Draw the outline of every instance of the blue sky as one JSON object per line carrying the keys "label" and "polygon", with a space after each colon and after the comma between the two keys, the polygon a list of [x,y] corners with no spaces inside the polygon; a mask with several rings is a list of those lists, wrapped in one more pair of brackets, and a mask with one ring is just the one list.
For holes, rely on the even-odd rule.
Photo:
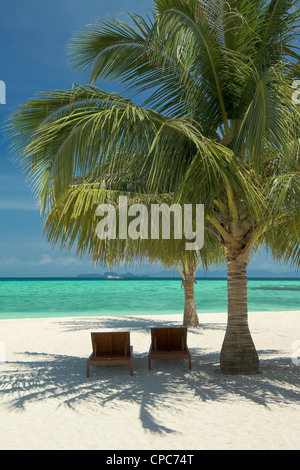
{"label": "blue sky", "polygon": [[[11,0],[1,3],[0,56],[0,79],[6,83],[6,104],[0,104],[0,124],[15,107],[33,96],[40,91],[50,91],[56,89],[68,89],[75,83],[85,83],[87,77],[74,73],[67,64],[66,55],[66,47],[72,35],[83,27],[109,15],[122,17],[126,11],[144,14],[151,10],[153,0],[112,0],[108,1],[94,0]],[[77,257],[74,252],[61,252],[59,247],[50,247],[43,236],[43,224],[38,210],[21,170],[12,162],[8,153],[7,143],[0,139],[0,277],[59,276],[75,276],[80,273],[104,272],[106,268],[96,267],[88,260]],[[261,269],[279,273],[291,271],[291,267],[272,263],[272,259],[263,251],[250,262],[250,269]],[[123,92],[120,87],[112,83],[97,83],[101,88],[110,91]],[[160,267],[152,267],[142,266],[138,272],[161,271]],[[119,271],[130,270],[138,273],[132,266]]]}

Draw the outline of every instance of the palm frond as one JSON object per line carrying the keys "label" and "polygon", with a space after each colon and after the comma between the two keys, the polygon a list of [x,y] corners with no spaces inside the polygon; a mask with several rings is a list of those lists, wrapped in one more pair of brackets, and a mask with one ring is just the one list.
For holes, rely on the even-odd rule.
{"label": "palm frond", "polygon": [[93,82],[100,77],[103,79],[121,79],[122,82],[131,79],[135,79],[136,75],[144,72],[145,52],[145,42],[151,28],[151,18],[148,16],[148,22],[142,17],[138,15],[128,15],[134,24],[132,26],[114,17],[109,20],[101,20],[98,24],[86,26],[85,30],[80,32],[75,35],[68,47],[68,54],[70,58],[70,63],[76,70],[89,71]]}
{"label": "palm frond", "polygon": [[[151,204],[167,204],[171,206],[174,201],[171,194],[163,194],[137,193],[129,191],[108,190],[101,187],[101,183],[93,182],[83,179],[72,186],[60,201],[56,200],[53,193],[51,208],[45,218],[45,230],[47,241],[55,245],[59,243],[62,249],[71,249],[75,244],[78,256],[86,255],[96,263],[101,264],[127,264],[137,259],[150,262],[159,261],[166,266],[173,266],[175,262],[185,263],[189,260],[199,259],[201,257],[204,268],[211,262],[217,264],[221,262],[223,252],[216,237],[207,232],[205,247],[200,251],[186,251],[186,240],[184,236],[184,229],[182,239],[173,238],[175,226],[171,223],[170,239],[161,238],[157,239],[151,238],[150,228],[151,224]],[[111,204],[116,210],[116,226],[119,222],[119,196],[128,197],[128,206],[137,203],[142,204],[148,209],[149,219],[148,225],[149,233],[147,239],[140,238],[133,240],[129,237],[125,240],[120,238],[117,229],[116,238],[104,239],[98,238],[96,231],[98,220],[96,211],[100,204]],[[128,225],[132,217],[128,215]]]}

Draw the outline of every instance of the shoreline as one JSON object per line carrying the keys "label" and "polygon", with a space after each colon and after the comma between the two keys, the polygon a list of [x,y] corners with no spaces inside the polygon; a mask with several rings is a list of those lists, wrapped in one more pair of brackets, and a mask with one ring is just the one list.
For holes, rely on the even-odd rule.
{"label": "shoreline", "polygon": [[[65,450],[85,449],[114,450],[190,450],[271,449],[294,450],[299,449],[300,436],[299,415],[300,365],[292,361],[299,356],[294,344],[300,340],[299,315],[298,311],[249,312],[249,326],[260,360],[261,373],[254,376],[224,376],[219,371],[219,354],[225,332],[227,320],[227,313],[208,313],[200,315],[201,328],[189,328],[187,341],[192,357],[192,370],[189,372],[187,361],[154,361],[150,372],[147,365],[147,358],[150,342],[150,330],[152,326],[180,326],[183,314],[165,315],[36,318],[4,320],[0,323],[0,339],[6,348],[6,361],[0,364],[1,381],[0,396],[0,449],[5,450]],[[129,331],[133,350],[133,377],[124,366],[92,368],[90,379],[86,378],[86,361],[91,351],[90,331],[114,331]]]}
{"label": "shoreline", "polygon": [[[84,319],[102,319],[107,317],[116,318],[121,318],[128,317],[132,318],[139,317],[149,317],[153,318],[160,317],[181,316],[183,319],[183,313],[159,313],[129,314],[125,313],[117,314],[105,314],[101,315],[97,314],[90,315],[86,314],[70,315],[65,315],[41,316],[23,317],[1,318],[1,312],[0,314],[0,324],[5,321],[38,320],[55,320],[64,319],[69,320]],[[280,313],[287,312],[293,314],[300,314],[300,310],[293,310],[295,309],[288,310],[284,310],[262,310],[248,311],[248,317],[253,314],[256,315],[260,315],[272,313]],[[205,315],[227,315],[227,311],[223,311],[219,312],[213,311],[215,312],[203,312],[197,313],[200,319]]]}

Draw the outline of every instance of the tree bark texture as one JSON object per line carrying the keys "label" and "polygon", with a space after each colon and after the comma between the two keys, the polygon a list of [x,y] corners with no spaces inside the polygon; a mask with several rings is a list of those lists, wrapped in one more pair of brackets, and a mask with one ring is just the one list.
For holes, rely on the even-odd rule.
{"label": "tree bark texture", "polygon": [[246,276],[247,263],[239,261],[235,259],[229,259],[227,279],[228,287],[228,317],[227,328],[222,347],[220,357],[220,366],[223,374],[240,375],[247,374],[245,375],[254,374],[259,372],[259,360],[257,352],[249,330],[248,321],[247,298],[247,274]]}
{"label": "tree bark texture", "polygon": [[187,327],[199,327],[199,321],[198,316],[196,310],[194,295],[195,271],[194,265],[191,263],[186,266],[183,272],[184,273],[184,277],[182,281],[184,289],[185,298],[184,311],[183,321],[183,325]]}

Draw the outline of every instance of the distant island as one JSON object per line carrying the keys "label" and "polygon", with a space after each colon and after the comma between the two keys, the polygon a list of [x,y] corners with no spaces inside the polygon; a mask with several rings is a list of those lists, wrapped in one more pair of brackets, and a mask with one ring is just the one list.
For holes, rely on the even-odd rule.
{"label": "distant island", "polygon": [[154,276],[144,274],[140,275],[136,275],[129,272],[122,274],[117,273],[113,272],[106,272],[102,274],[99,273],[95,274],[80,274],[76,277],[78,278],[101,279],[139,279],[143,278],[148,279],[153,277],[157,277],[156,275]]}
{"label": "distant island", "polygon": [[[145,274],[134,274],[130,272],[122,273],[111,272],[99,273],[78,274],[76,278],[97,279],[130,279],[134,280],[143,279],[181,279],[179,272],[178,273],[169,271],[158,271],[160,272]],[[295,272],[290,272],[276,273],[269,271],[250,269],[248,272],[248,279],[255,278],[255,279],[260,278],[265,279],[263,278],[296,279],[300,279],[299,273]],[[219,270],[205,273],[201,272],[197,274],[196,279],[226,279],[227,275],[227,270]]]}

